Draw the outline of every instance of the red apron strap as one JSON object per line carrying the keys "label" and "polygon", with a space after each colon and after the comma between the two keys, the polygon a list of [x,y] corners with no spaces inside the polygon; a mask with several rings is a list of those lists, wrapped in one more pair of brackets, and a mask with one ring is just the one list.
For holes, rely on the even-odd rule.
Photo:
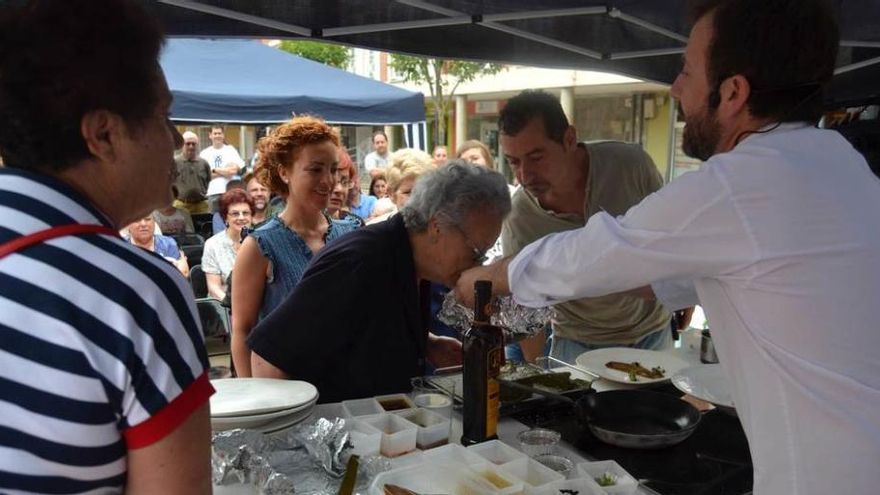
{"label": "red apron strap", "polygon": [[93,233],[119,236],[118,231],[102,225],[82,224],[71,224],[50,228],[27,235],[19,237],[0,245],[0,260],[8,255],[34,245],[56,238],[72,235],[87,234]]}

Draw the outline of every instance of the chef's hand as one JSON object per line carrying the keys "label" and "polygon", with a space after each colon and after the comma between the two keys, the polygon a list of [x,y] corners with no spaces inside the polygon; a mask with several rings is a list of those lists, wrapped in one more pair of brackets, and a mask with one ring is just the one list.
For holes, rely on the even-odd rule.
{"label": "chef's hand", "polygon": [[507,268],[511,258],[505,258],[490,265],[475,267],[462,272],[454,288],[455,297],[459,303],[472,309],[474,305],[474,285],[477,280],[487,280],[492,282],[492,289],[493,295],[504,295],[510,292],[508,285],[507,274]]}
{"label": "chef's hand", "polygon": [[428,362],[435,368],[444,368],[461,365],[462,361],[462,343],[455,338],[434,335],[433,333],[429,333],[426,351],[426,357]]}

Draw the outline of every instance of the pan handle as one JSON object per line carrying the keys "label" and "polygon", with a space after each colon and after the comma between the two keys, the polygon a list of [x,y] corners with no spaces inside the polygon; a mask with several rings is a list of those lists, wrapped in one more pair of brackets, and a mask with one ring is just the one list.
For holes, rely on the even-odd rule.
{"label": "pan handle", "polygon": [[583,368],[570,364],[564,361],[554,357],[548,355],[546,356],[539,357],[535,360],[538,362],[544,362],[548,364],[547,368],[550,368],[549,364],[553,363],[561,365],[579,372],[589,376],[594,380],[600,378],[599,375]]}

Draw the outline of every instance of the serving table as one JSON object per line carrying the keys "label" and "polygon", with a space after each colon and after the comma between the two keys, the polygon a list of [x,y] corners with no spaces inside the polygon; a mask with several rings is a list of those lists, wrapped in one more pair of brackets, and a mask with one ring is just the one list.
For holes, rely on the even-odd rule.
{"label": "serving table", "polygon": [[[525,419],[522,414],[515,417],[503,417],[499,420],[498,429],[499,440],[519,450],[517,434],[533,426],[549,427],[563,433],[563,440],[558,447],[558,453],[567,457],[576,465],[580,462],[602,460],[624,452],[624,457],[615,459],[627,469],[627,462],[636,462],[626,454],[626,449],[612,448],[589,449],[592,454],[581,448],[584,444],[579,433],[571,433],[572,424],[569,419],[556,420],[552,417],[535,419],[534,415]],[[633,387],[628,385],[590,376],[567,367],[558,367],[554,371],[569,371],[573,377],[592,381],[592,388],[598,392]],[[699,339],[694,339],[692,331],[691,335],[685,334],[682,347],[668,351],[690,363],[699,364]],[[346,416],[340,403],[316,405],[313,419],[321,417],[330,419]],[[235,485],[214,486],[214,493],[222,495],[248,495],[258,493],[251,485],[237,484]],[[461,436],[462,427],[459,409],[452,412],[450,443],[458,443]],[[659,495],[685,493],[690,492],[670,490],[656,491],[642,484],[636,493],[642,495]],[[668,450],[682,451],[677,446]],[[735,420],[725,420],[721,418],[721,422],[732,421],[738,425]],[[659,451],[653,451],[660,454],[659,460],[664,455]],[[556,403],[557,410],[564,407]],[[631,472],[637,479],[640,474]],[[634,451],[629,451],[634,455],[640,455]],[[714,410],[711,414],[721,414]],[[733,491],[729,493],[748,493]],[[670,463],[679,462],[671,459]],[[612,453],[604,456],[607,451]],[[722,473],[728,472],[722,468]],[[564,417],[561,412],[559,418]],[[654,455],[648,452],[647,456]]]}

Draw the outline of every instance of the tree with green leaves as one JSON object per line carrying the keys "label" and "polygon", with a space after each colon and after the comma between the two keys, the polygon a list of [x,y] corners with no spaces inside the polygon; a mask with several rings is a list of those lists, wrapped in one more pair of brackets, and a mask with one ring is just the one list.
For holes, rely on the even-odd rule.
{"label": "tree with green leaves", "polygon": [[341,45],[309,41],[304,41],[284,40],[279,44],[278,48],[282,50],[307,59],[322,63],[337,68],[345,70],[352,59],[352,52],[350,48]]}
{"label": "tree with green leaves", "polygon": [[446,134],[446,124],[449,111],[455,92],[461,83],[472,81],[480,76],[496,74],[502,70],[503,66],[498,64],[418,57],[396,54],[392,54],[390,58],[390,65],[398,75],[408,82],[428,85],[433,105],[434,117],[434,123],[432,133],[434,144],[447,144]]}

